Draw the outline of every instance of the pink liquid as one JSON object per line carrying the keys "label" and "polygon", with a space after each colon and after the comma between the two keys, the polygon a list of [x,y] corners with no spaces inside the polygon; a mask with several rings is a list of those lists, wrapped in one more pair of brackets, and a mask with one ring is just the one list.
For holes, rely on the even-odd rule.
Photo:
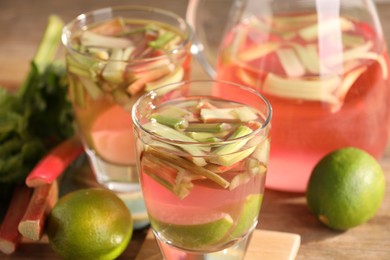
{"label": "pink liquid", "polygon": [[[265,122],[257,110],[251,120],[243,121],[218,121],[232,126],[221,132],[197,132],[190,126],[194,124],[208,125],[199,116],[205,111],[200,108],[204,103],[208,107],[216,107],[220,109],[233,109],[246,108],[233,102],[217,101],[210,99],[202,98],[173,102],[166,106],[157,107],[151,114],[159,116],[173,107],[179,107],[190,113],[184,117],[191,119],[187,128],[177,131],[168,125],[158,124],[146,114],[147,122],[143,122],[143,126],[150,131],[171,140],[175,137],[195,132],[216,135],[220,138],[214,143],[201,142],[194,139],[190,140],[190,145],[173,144],[169,142],[164,143],[138,132],[137,145],[140,158],[139,166],[142,189],[146,207],[151,220],[151,224],[160,241],[181,249],[200,252],[215,252],[229,247],[247,235],[256,225],[259,212],[262,201],[266,175],[269,147],[269,141],[268,136],[263,136],[269,129],[265,126],[264,132],[254,132],[244,144],[242,139],[228,145],[220,142],[228,139],[232,141],[240,139],[230,139],[239,129],[251,127],[256,130]],[[201,149],[203,155],[193,156],[194,149]],[[222,179],[224,183],[216,181],[215,176]],[[175,130],[174,134],[166,134]],[[225,148],[223,154],[221,148]]]}
{"label": "pink liquid", "polygon": [[[372,28],[363,23],[354,23],[354,28],[344,34],[361,35],[362,45],[369,42],[373,42],[370,52],[378,56],[379,60],[367,59],[356,59],[354,64],[345,62],[344,73],[340,75],[343,81],[351,73],[360,69],[364,71],[353,81],[347,93],[343,96],[337,97],[341,103],[336,105],[320,100],[278,95],[265,90],[266,80],[270,73],[284,79],[291,79],[296,80],[317,77],[314,73],[306,72],[300,76],[292,77],[285,72],[277,55],[272,51],[262,57],[243,62],[238,59],[237,55],[257,45],[268,41],[286,46],[290,43],[306,46],[306,44],[318,44],[315,40],[308,43],[304,41],[297,35],[286,39],[278,35],[266,34],[247,24],[238,25],[226,38],[218,67],[218,79],[228,80],[251,86],[261,92],[270,102],[273,108],[273,128],[269,170],[266,187],[274,189],[297,192],[304,192],[311,172],[318,161],[326,154],[336,149],[349,146],[354,146],[365,150],[378,159],[382,156],[387,144],[389,124],[389,99],[388,58],[383,39],[377,40]],[[240,30],[246,32],[236,54],[232,54],[231,48],[235,37]],[[329,56],[338,52],[334,49],[321,49],[321,55]],[[347,46],[343,46],[344,50],[347,53]],[[346,70],[346,66],[354,66]],[[229,96],[235,93],[225,93]],[[293,15],[296,19],[299,15]],[[295,86],[299,88],[299,82]]]}

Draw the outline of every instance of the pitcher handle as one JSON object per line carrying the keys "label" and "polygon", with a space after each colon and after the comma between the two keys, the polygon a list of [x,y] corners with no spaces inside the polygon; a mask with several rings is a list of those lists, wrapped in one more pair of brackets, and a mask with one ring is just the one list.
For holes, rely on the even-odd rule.
{"label": "pitcher handle", "polygon": [[202,67],[205,71],[211,78],[215,78],[216,74],[216,70],[215,69],[210,63],[205,56],[205,55],[204,51],[205,47],[202,42],[198,39],[196,32],[198,28],[197,29],[196,20],[196,15],[198,8],[199,4],[199,0],[189,0],[188,3],[186,13],[186,19],[188,23],[192,28],[194,32],[194,39],[193,43],[191,47],[191,53],[195,56]]}

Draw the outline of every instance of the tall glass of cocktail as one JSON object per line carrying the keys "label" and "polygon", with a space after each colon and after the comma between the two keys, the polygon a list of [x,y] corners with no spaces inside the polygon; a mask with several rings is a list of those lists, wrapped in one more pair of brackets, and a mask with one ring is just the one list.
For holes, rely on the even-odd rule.
{"label": "tall glass of cocktail", "polygon": [[66,59],[69,78],[69,96],[73,104],[76,117],[78,131],[83,142],[97,181],[101,184],[115,191],[122,192],[139,191],[138,177],[136,172],[132,123],[130,112],[135,101],[140,95],[157,87],[168,83],[185,80],[189,77],[191,61],[191,57],[189,49],[191,45],[191,30],[183,19],[171,12],[149,7],[128,6],[128,7],[105,8],[80,15],[66,26],[63,33],[63,42],[66,48]]}
{"label": "tall glass of cocktail", "polygon": [[[137,162],[144,199],[153,231],[165,259],[207,259],[214,256],[231,257],[227,259],[243,259],[251,235],[257,224],[259,211],[262,203],[269,154],[270,140],[271,107],[267,100],[253,89],[232,83],[220,81],[187,81],[179,83],[166,85],[140,97],[133,109],[134,132],[136,143]],[[225,92],[234,92],[238,95],[225,97]]]}

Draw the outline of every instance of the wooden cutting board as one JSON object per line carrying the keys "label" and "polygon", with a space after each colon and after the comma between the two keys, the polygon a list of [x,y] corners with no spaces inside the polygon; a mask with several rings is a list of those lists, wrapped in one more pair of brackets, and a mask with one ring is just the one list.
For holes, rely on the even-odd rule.
{"label": "wooden cutting board", "polygon": [[[296,257],[300,244],[300,235],[297,234],[280,232],[259,230],[255,230],[254,232],[245,257],[245,260],[292,260]],[[151,230],[150,230],[146,238],[136,259],[137,260],[161,260],[162,256]]]}

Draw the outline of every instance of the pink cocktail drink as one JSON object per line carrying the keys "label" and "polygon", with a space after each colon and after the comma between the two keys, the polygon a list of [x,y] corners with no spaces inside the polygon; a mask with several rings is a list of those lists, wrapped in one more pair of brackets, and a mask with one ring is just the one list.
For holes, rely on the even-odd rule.
{"label": "pink cocktail drink", "polygon": [[[135,123],[137,146],[137,154],[142,190],[146,206],[154,233],[166,259],[181,257],[207,256],[209,254],[220,254],[220,250],[236,248],[236,253],[242,257],[245,253],[245,245],[248,241],[253,230],[256,226],[263,197],[268,161],[270,142],[269,138],[271,110],[267,102],[258,94],[238,85],[211,81],[200,81],[169,85],[141,98],[135,106],[133,112],[133,119]],[[231,90],[235,89],[237,93],[254,95],[253,100],[257,101],[255,107],[245,103],[242,96],[226,99],[221,90]]]}
{"label": "pink cocktail drink", "polygon": [[104,9],[92,12],[80,17],[68,25],[64,33],[64,43],[67,48],[66,57],[69,80],[69,96],[74,107],[78,129],[97,179],[100,183],[113,190],[125,192],[139,189],[135,155],[131,115],[131,110],[134,103],[139,96],[162,85],[188,79],[190,73],[191,55],[189,50],[191,43],[191,33],[183,20],[172,13],[152,8],[134,7],[121,7],[110,9]]}
{"label": "pink cocktail drink", "polygon": [[[267,178],[267,187],[287,191],[304,192],[311,172],[317,162],[328,152],[342,147],[353,146],[363,149],[379,159],[383,153],[387,144],[389,127],[389,106],[390,90],[387,51],[383,38],[375,33],[374,29],[367,24],[346,17],[320,16],[309,13],[300,13],[268,17],[251,17],[234,27],[224,40],[218,66],[218,79],[228,80],[248,85],[261,92],[270,102],[274,108],[273,127],[273,140],[270,155],[269,174]],[[228,96],[236,94],[231,92]]]}

